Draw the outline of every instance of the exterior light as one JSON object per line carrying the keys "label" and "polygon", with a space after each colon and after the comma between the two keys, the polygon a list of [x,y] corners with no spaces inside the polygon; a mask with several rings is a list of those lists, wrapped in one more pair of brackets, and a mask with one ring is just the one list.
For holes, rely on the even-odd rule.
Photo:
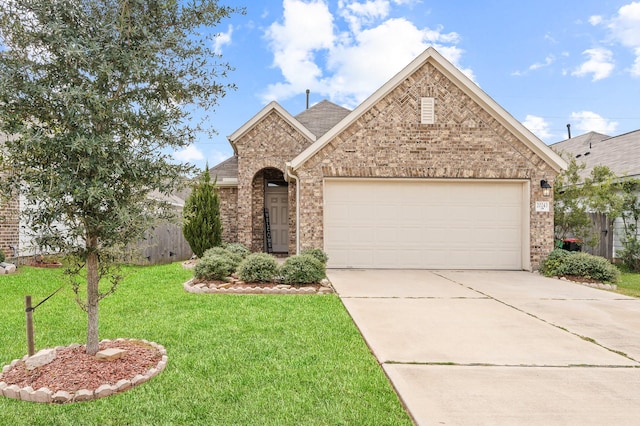
{"label": "exterior light", "polygon": [[542,193],[544,197],[549,197],[551,193],[552,186],[545,180],[544,179],[540,181],[540,185],[542,189]]}

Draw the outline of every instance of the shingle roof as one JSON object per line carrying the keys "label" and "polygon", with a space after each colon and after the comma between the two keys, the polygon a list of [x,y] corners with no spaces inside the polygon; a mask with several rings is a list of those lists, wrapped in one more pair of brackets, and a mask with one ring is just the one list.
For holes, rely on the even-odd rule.
{"label": "shingle roof", "polygon": [[617,176],[625,176],[640,177],[640,129],[622,135],[611,137],[600,133],[592,132],[551,145],[552,149],[559,153],[565,152],[576,158],[577,162],[586,164],[585,169],[581,171],[581,177],[587,177],[596,164],[608,166]]}
{"label": "shingle roof", "polygon": [[299,122],[318,138],[326,133],[351,112],[350,110],[335,104],[327,100],[323,100],[297,115],[295,117]]}
{"label": "shingle roof", "polygon": [[215,166],[210,168],[209,172],[212,178],[213,179],[217,179],[217,183],[219,186],[232,185],[237,185],[238,169],[238,156],[233,156]]}

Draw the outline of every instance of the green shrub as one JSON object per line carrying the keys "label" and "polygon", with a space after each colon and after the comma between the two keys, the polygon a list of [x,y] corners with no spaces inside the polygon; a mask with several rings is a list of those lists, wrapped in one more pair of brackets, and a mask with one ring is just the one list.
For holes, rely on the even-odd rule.
{"label": "green shrub", "polygon": [[235,269],[233,262],[229,256],[215,254],[211,254],[208,256],[203,256],[194,268],[194,274],[196,278],[204,280],[225,280]]}
{"label": "green shrub", "polygon": [[587,253],[577,252],[572,252],[571,254],[563,258],[559,270],[559,275],[568,275],[582,277],[602,282],[615,283],[619,280],[619,270],[605,258],[591,255]]}
{"label": "green shrub", "polygon": [[227,249],[220,247],[214,247],[209,249],[204,252],[202,257],[221,256],[229,258],[229,260],[233,265],[233,270],[234,272],[242,260],[242,257],[232,252]]}
{"label": "green shrub", "polygon": [[309,249],[305,249],[299,254],[304,255],[309,255],[315,258],[321,262],[322,264],[326,265],[328,260],[328,256],[323,250],[315,248],[311,248]]}
{"label": "green shrub", "polygon": [[239,256],[243,259],[247,257],[251,253],[249,249],[244,245],[239,243],[230,243],[225,246],[226,250]]}
{"label": "green shrub", "polygon": [[0,250],[0,263],[5,261],[5,256],[2,250]]}
{"label": "green shrub", "polygon": [[240,279],[246,282],[269,282],[273,280],[278,270],[278,265],[274,257],[266,253],[253,253],[246,257],[240,264],[237,271]]}
{"label": "green shrub", "polygon": [[556,276],[560,275],[559,271],[562,264],[564,260],[571,252],[559,248],[553,250],[546,259],[541,262],[540,272],[546,276]]}
{"label": "green shrub", "polygon": [[319,283],[326,275],[325,264],[312,255],[308,254],[304,254],[305,255],[292,256],[286,259],[280,270],[280,274],[284,283],[291,284],[304,284]]}

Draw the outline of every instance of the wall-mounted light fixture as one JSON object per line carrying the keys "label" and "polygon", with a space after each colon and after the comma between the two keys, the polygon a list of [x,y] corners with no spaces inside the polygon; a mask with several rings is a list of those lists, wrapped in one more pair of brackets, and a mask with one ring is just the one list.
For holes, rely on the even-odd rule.
{"label": "wall-mounted light fixture", "polygon": [[549,197],[551,193],[552,186],[545,180],[544,179],[540,181],[540,185],[542,189],[542,195],[545,197]]}

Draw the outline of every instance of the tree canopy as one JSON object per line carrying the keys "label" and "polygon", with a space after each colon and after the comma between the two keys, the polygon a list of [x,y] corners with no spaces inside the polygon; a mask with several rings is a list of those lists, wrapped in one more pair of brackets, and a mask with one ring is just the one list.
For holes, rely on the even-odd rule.
{"label": "tree canopy", "polygon": [[82,302],[88,313],[87,353],[95,353],[98,348],[97,312],[100,295],[99,280],[108,270],[110,252],[139,238],[153,219],[162,213],[161,195],[171,193],[183,180],[190,166],[173,162],[170,152],[191,144],[201,124],[190,120],[190,112],[194,107],[210,111],[234,84],[221,82],[231,69],[213,50],[211,29],[231,14],[243,11],[220,5],[214,0],[5,0],[0,3],[0,130],[11,136],[0,156],[2,168],[9,173],[3,188],[18,188],[25,200],[24,214],[43,247],[72,254],[86,267],[87,298]]}

